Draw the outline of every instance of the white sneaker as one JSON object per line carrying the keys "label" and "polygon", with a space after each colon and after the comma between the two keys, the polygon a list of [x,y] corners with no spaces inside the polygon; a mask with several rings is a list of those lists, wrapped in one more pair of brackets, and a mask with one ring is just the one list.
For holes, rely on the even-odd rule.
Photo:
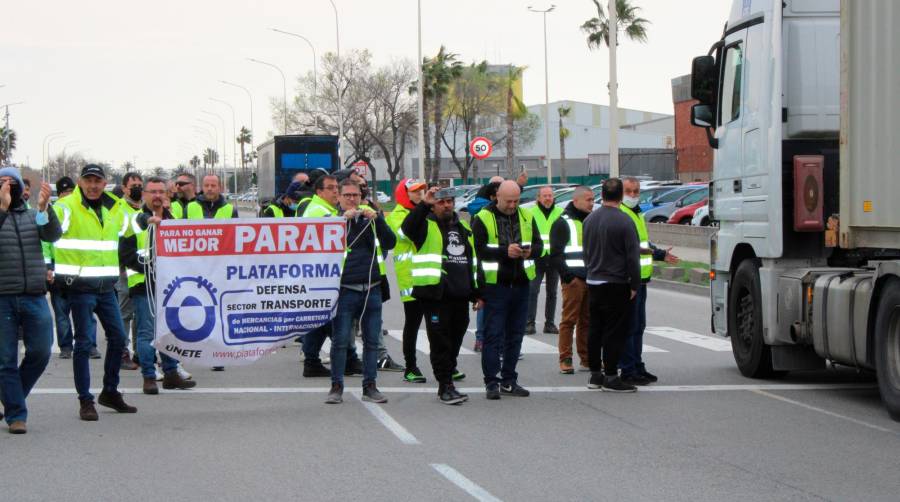
{"label": "white sneaker", "polygon": [[192,379],[192,375],[184,369],[180,363],[177,366],[177,371],[180,377],[184,380],[190,380]]}
{"label": "white sneaker", "polygon": [[164,376],[160,369],[157,366],[155,369],[155,377],[156,381],[162,381],[164,378]]}

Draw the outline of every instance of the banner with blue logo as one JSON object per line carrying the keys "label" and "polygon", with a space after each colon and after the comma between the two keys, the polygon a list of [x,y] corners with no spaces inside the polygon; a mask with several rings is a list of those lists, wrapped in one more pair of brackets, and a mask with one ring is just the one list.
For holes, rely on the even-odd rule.
{"label": "banner with blue logo", "polygon": [[222,366],[248,364],[280,348],[288,341],[331,321],[336,309],[345,244],[345,222],[339,218],[289,218],[285,219],[195,220],[164,220],[156,230],[156,329],[154,345],[160,351],[184,362],[207,366]]}

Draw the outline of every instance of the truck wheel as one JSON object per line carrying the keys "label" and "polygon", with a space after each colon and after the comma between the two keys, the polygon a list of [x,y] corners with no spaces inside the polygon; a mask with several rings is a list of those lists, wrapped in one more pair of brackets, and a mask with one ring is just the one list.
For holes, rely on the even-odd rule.
{"label": "truck wheel", "polygon": [[758,268],[753,260],[745,260],[738,267],[730,287],[728,315],[728,330],[732,345],[733,354],[739,370],[744,376],[752,378],[769,378],[783,375],[785,373],[774,371],[772,365],[771,348],[765,344],[763,336],[761,289]]}
{"label": "truck wheel", "polygon": [[876,368],[879,387],[882,399],[891,417],[895,420],[900,421],[900,279],[892,278],[887,281],[881,293],[876,315],[875,328]]}

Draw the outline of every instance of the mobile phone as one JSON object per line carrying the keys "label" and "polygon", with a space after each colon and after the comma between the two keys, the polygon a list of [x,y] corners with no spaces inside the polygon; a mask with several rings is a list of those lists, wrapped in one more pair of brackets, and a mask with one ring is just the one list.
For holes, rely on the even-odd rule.
{"label": "mobile phone", "polygon": [[523,249],[521,250],[528,250],[531,248],[531,244],[529,243],[524,243],[519,246]]}

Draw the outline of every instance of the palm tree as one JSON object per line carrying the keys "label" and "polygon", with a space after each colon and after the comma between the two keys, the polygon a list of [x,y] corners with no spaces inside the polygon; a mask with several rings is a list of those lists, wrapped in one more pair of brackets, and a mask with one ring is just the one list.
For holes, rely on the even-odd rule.
{"label": "palm tree", "polygon": [[[630,0],[616,0],[618,30],[623,31],[630,40],[643,43],[647,42],[647,27],[651,22],[639,16],[641,9],[631,4]],[[588,35],[587,39],[589,48],[598,49],[609,44],[608,18],[599,0],[592,0],[597,9],[598,15],[582,24],[581,30]]]}
{"label": "palm tree", "polygon": [[515,121],[525,117],[529,113],[525,105],[514,92],[516,83],[520,81],[525,68],[509,65],[507,75],[504,83],[507,91],[506,102],[506,155],[507,173],[510,179],[516,178],[517,173],[515,167],[515,152],[514,129]]}
{"label": "palm tree", "polygon": [[564,106],[566,105],[558,107],[559,123],[560,158],[561,180],[562,183],[568,183],[565,163],[566,161],[565,146],[565,142],[572,132],[564,126],[563,119],[569,117],[571,113],[571,106]]}
{"label": "palm tree", "polygon": [[[4,164],[9,163],[9,159],[11,158],[11,152],[16,149],[17,137],[16,131],[11,129],[9,130],[7,139],[7,131],[5,127],[0,127],[0,163]],[[7,143],[9,147],[7,152]]]}
{"label": "palm tree", "polygon": [[436,183],[439,177],[441,161],[441,138],[443,134],[442,127],[445,109],[445,100],[452,82],[461,76],[464,66],[458,59],[457,54],[447,52],[445,47],[441,46],[437,55],[433,58],[427,60],[423,72],[428,89],[430,94],[432,106],[434,129],[434,152],[432,161],[431,180]]}
{"label": "palm tree", "polygon": [[218,153],[211,148],[207,148],[203,154],[203,161],[205,166],[211,166],[214,168],[218,160]]}
{"label": "palm tree", "polygon": [[246,127],[242,127],[239,135],[235,140],[240,144],[241,154],[241,166],[243,172],[245,170],[246,164],[245,144],[252,144],[252,134]]}

